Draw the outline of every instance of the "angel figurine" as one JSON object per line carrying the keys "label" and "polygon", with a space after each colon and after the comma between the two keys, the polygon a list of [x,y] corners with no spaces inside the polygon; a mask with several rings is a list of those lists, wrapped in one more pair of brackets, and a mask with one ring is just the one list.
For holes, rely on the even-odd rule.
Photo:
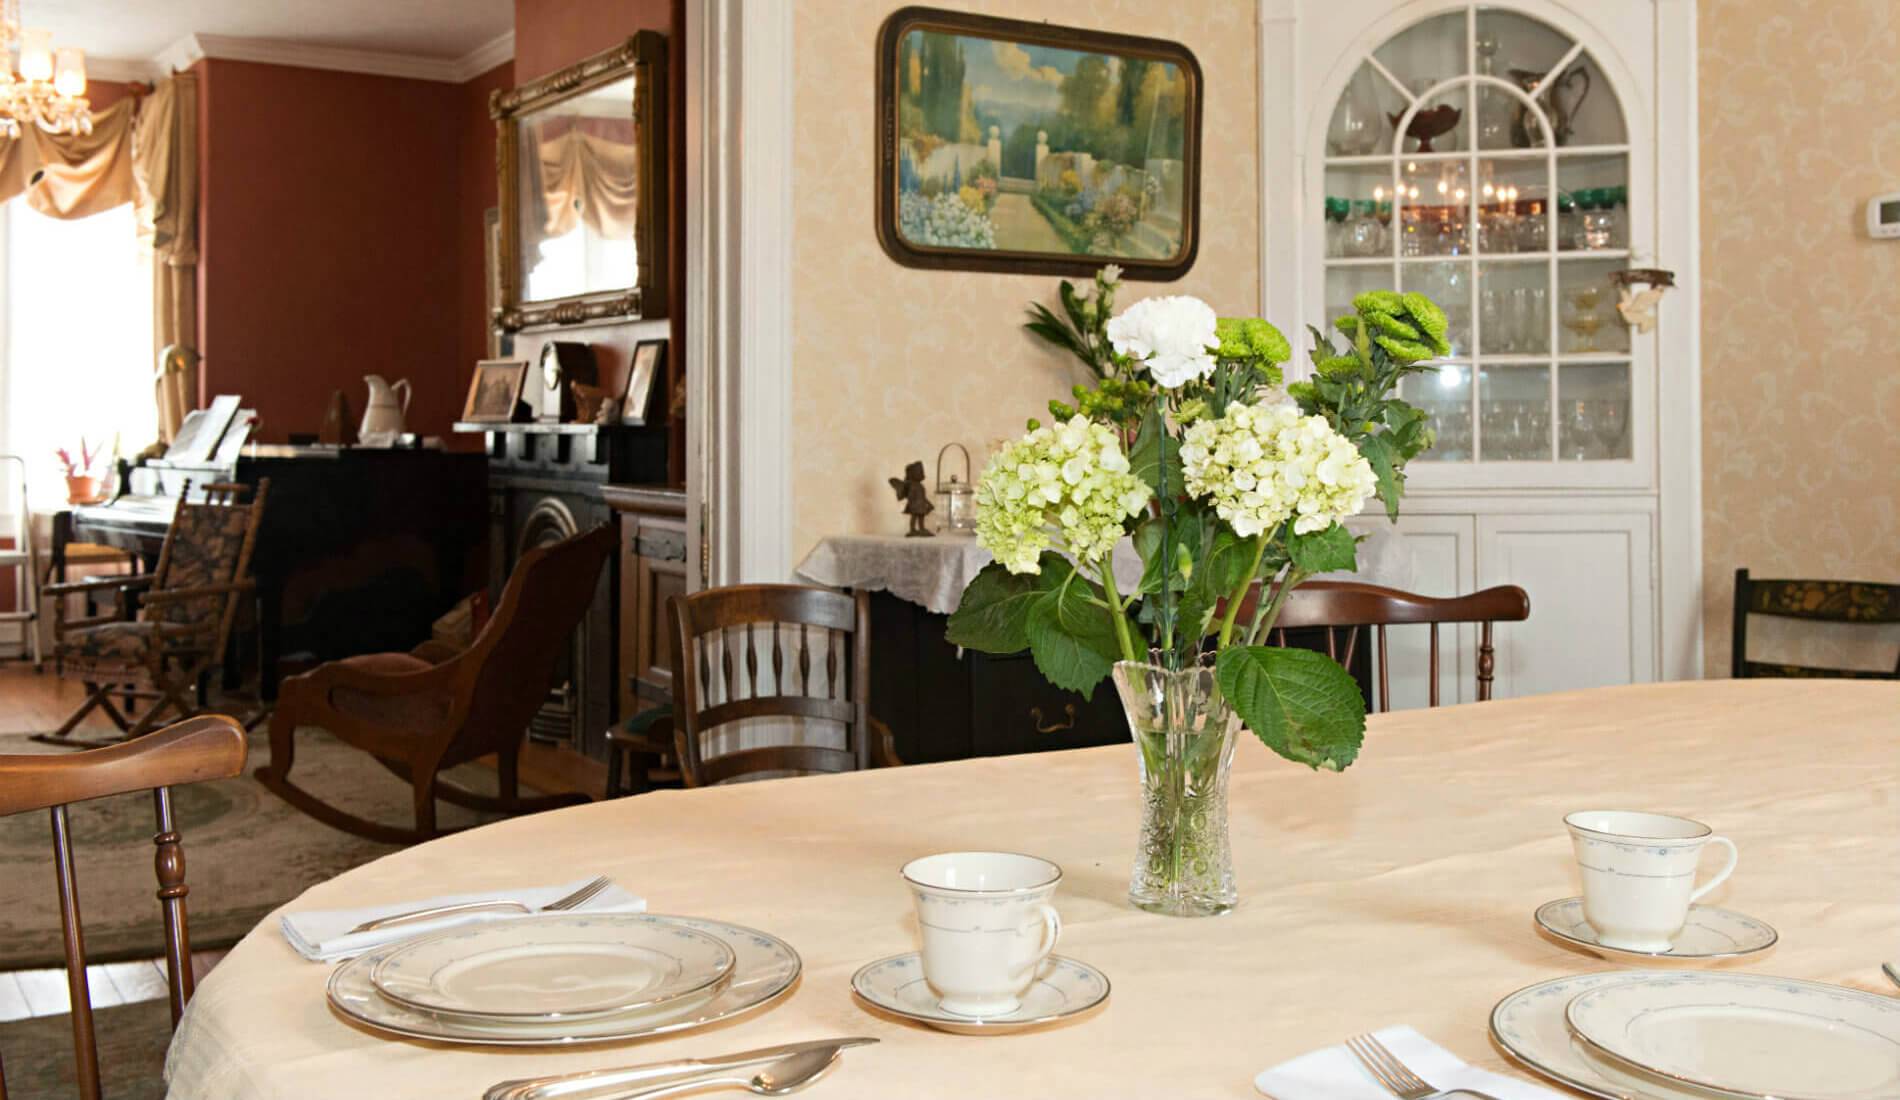
{"label": "angel figurine", "polygon": [[1620,288],[1619,300],[1617,308],[1625,323],[1640,333],[1649,333],[1654,327],[1657,320],[1656,310],[1665,288],[1660,286],[1651,286],[1636,292],[1627,284]]}
{"label": "angel figurine", "polygon": [[930,537],[934,534],[924,526],[924,517],[934,510],[925,487],[925,467],[923,461],[912,461],[906,468],[903,479],[893,477],[888,479],[899,501],[903,502],[903,511],[909,518],[907,537]]}

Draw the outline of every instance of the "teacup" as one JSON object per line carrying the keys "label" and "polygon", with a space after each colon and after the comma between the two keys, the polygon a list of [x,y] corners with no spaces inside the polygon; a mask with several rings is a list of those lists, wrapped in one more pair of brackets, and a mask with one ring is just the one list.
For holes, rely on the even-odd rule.
{"label": "teacup", "polygon": [[922,857],[906,864],[901,873],[913,892],[921,934],[923,974],[945,1012],[968,1017],[994,1017],[1014,1011],[1060,936],[1061,920],[1049,901],[1062,877],[1060,866],[1038,857],[998,852],[954,852]]}
{"label": "teacup", "polygon": [[[1641,952],[1667,952],[1686,922],[1690,904],[1726,880],[1738,864],[1737,846],[1700,822],[1675,816],[1629,811],[1579,811],[1565,817],[1582,878],[1585,917],[1603,946]],[[1727,862],[1714,877],[1697,887],[1693,881],[1704,846],[1713,843],[1728,848]]]}

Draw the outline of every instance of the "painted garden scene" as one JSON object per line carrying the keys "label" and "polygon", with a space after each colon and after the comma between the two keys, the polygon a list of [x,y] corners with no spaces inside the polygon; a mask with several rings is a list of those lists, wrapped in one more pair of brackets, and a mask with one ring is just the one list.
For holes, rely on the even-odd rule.
{"label": "painted garden scene", "polygon": [[1198,73],[1183,50],[1178,59],[1090,47],[1089,34],[1074,31],[1075,49],[968,32],[960,28],[917,26],[898,35],[885,84],[895,115],[885,185],[895,191],[894,230],[900,244],[920,252],[989,253],[1121,262],[1134,272],[1144,265],[1168,266],[1192,258],[1194,156],[1198,155]]}

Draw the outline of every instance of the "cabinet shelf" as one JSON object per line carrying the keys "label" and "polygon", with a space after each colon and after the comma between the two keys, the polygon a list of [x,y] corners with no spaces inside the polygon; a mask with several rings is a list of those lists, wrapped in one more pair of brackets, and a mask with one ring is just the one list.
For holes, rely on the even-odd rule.
{"label": "cabinet shelf", "polygon": [[[1540,262],[1548,261],[1552,254],[1548,252],[1485,253],[1472,252],[1460,255],[1437,255],[1396,258],[1398,263],[1409,265],[1438,264],[1479,260],[1487,263]],[[1555,253],[1559,261],[1625,259],[1631,255],[1627,249],[1601,249],[1597,250],[1566,250]],[[1395,258],[1391,256],[1372,257],[1329,257],[1324,262],[1327,267],[1373,267],[1392,264]]]}
{"label": "cabinet shelf", "polygon": [[[1543,148],[1511,148],[1422,153],[1381,153],[1346,156],[1328,156],[1324,158],[1324,167],[1359,167],[1388,165],[1396,161],[1427,163],[1457,162],[1475,157],[1484,160],[1543,160],[1549,152]],[[1590,145],[1560,146],[1556,151],[1558,160],[1626,154],[1631,150],[1627,144],[1594,144]]]}

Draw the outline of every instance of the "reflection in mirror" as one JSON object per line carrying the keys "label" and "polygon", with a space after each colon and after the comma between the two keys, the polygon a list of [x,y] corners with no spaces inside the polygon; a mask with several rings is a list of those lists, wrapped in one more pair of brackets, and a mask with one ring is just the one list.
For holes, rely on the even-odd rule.
{"label": "reflection in mirror", "polygon": [[640,142],[634,112],[635,78],[631,76],[520,117],[517,132],[519,215],[518,283],[522,302],[540,302],[636,286],[640,283],[637,245],[639,157]]}

